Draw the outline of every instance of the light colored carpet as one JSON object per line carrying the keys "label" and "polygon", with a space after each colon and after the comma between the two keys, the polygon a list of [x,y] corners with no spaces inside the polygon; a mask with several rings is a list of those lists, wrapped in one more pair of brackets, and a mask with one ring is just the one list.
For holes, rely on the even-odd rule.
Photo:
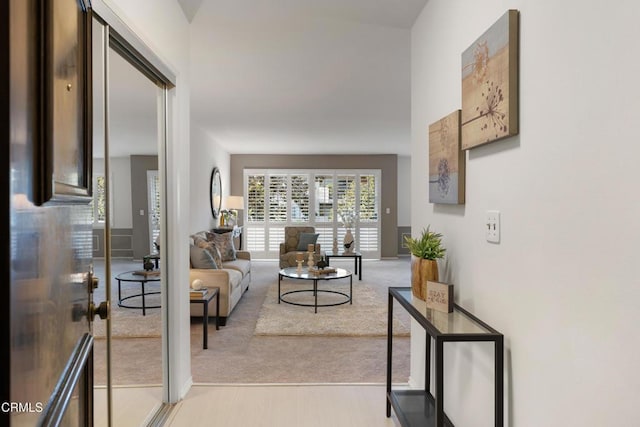
{"label": "light colored carpet", "polygon": [[[387,341],[385,336],[356,337],[336,336],[259,336],[254,334],[259,313],[271,286],[277,282],[278,264],[274,262],[254,261],[252,265],[252,281],[249,289],[243,296],[227,320],[227,325],[216,331],[212,321],[209,328],[209,349],[202,349],[202,324],[200,318],[191,318],[191,369],[194,383],[384,383],[386,371],[386,349]],[[113,380],[115,385],[149,384],[161,384],[162,378],[161,338],[115,338],[113,342]],[[410,260],[406,259],[363,262],[363,281],[353,280],[354,289],[366,283],[377,293],[379,298],[386,301],[388,286],[410,286]],[[393,342],[393,363],[394,381],[403,382],[408,380],[410,359],[410,337],[396,337]],[[106,363],[104,357],[106,340],[98,339],[95,346],[95,372],[96,384],[104,384]],[[404,324],[410,324],[409,315],[395,302],[394,312]],[[336,267],[352,268],[353,262],[335,260]],[[292,307],[303,310],[308,308]]]}
{"label": "light colored carpet", "polygon": [[[111,318],[112,338],[130,338],[161,337],[161,318],[159,309],[147,310],[146,316],[143,316],[141,310],[130,309],[118,307],[117,302],[112,305]],[[99,339],[106,339],[106,322],[97,320],[94,324],[94,338]]]}
{"label": "light colored carpet", "polygon": [[[113,338],[134,338],[161,337],[161,312],[159,308],[147,309],[144,317],[141,309],[119,307],[117,303],[118,295],[118,287],[117,280],[112,279],[112,285],[111,325]],[[99,280],[99,285],[94,294],[94,302],[98,304],[105,299],[106,280],[104,276],[104,265],[95,261],[95,273]],[[138,270],[142,267],[140,262],[117,260],[112,263],[112,275],[114,278],[117,274],[127,271]],[[121,296],[124,298],[131,295],[139,294],[141,290],[140,284],[136,282],[121,282]],[[106,339],[106,322],[95,318],[93,335],[97,339]],[[146,307],[160,306],[161,294],[145,295],[145,303]],[[146,292],[160,291],[160,282],[150,282],[145,285]],[[125,305],[140,306],[142,301],[140,296],[123,301]]]}
{"label": "light colored carpet", "polygon": [[[316,314],[313,307],[305,307],[278,302],[278,287],[277,282],[270,286],[258,317],[254,334],[269,336],[334,336],[361,337],[387,336],[387,300],[366,283],[355,280],[353,286],[352,304],[324,307],[319,307]],[[319,281],[318,290],[338,291],[349,295],[349,280]],[[281,292],[285,292],[312,288],[312,282],[290,279],[282,279]],[[287,301],[308,304],[314,304],[313,292],[297,292],[284,296]],[[318,295],[318,304],[336,303],[345,300],[344,296],[320,291]],[[409,336],[409,327],[395,317],[394,322],[394,335]]]}

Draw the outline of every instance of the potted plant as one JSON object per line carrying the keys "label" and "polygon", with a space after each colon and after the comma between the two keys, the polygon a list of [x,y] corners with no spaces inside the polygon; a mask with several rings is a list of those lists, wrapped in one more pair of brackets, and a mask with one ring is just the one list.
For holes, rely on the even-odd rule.
{"label": "potted plant", "polygon": [[438,272],[437,259],[443,258],[446,250],[442,245],[441,234],[430,231],[429,225],[426,229],[423,229],[419,238],[414,238],[410,236],[405,236],[404,241],[412,255],[411,272],[412,294],[420,299],[426,300],[426,289],[427,281],[439,281]]}

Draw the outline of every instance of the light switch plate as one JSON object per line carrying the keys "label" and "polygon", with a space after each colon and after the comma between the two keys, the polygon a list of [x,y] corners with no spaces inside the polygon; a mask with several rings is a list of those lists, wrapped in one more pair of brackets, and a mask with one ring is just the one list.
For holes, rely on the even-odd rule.
{"label": "light switch plate", "polygon": [[500,211],[491,210],[486,212],[485,230],[486,238],[488,242],[496,243],[500,243]]}

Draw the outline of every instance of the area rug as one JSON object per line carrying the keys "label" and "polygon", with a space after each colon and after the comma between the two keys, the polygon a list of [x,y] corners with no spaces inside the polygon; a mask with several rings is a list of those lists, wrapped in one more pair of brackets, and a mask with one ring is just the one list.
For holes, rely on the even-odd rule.
{"label": "area rug", "polygon": [[[375,337],[387,335],[388,300],[370,286],[354,279],[353,288],[353,303],[329,307],[318,307],[318,312],[314,313],[314,307],[305,307],[282,303],[278,304],[278,287],[277,282],[270,286],[260,311],[254,334],[260,336],[322,336]],[[335,281],[320,281],[318,287],[322,290],[333,290],[349,294],[349,284]],[[313,283],[293,280],[282,280],[282,292],[310,288]],[[410,327],[397,318],[394,318],[393,331],[396,336],[409,336]],[[286,299],[294,302],[313,303],[312,292],[286,295]],[[318,304],[336,302],[343,297],[330,293],[320,292],[318,299]]]}
{"label": "area rug", "polygon": [[[128,338],[161,337],[161,308],[146,309],[146,314],[144,317],[141,309],[135,309],[120,307],[117,304],[117,298],[115,298],[111,308],[111,325],[113,338]],[[106,338],[106,321],[96,317],[93,324],[94,328],[93,332],[94,338],[101,339]],[[145,299],[146,306],[160,306],[160,295],[147,295]],[[139,304],[137,299],[127,300],[127,304]]]}

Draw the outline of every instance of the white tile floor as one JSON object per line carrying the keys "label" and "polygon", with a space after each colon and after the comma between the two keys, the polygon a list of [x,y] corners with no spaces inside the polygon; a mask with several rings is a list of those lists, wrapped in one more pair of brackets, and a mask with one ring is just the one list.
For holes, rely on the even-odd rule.
{"label": "white tile floor", "polygon": [[[220,426],[231,427],[348,427],[398,427],[399,423],[395,417],[387,418],[385,411],[385,385],[331,385],[287,384],[283,385],[194,385],[184,400],[178,403],[171,413],[165,425],[172,427]],[[113,425],[118,427],[143,426],[157,409],[161,396],[161,387],[129,387],[114,389],[114,415]],[[106,394],[105,390],[96,390],[96,426],[105,426]]]}

